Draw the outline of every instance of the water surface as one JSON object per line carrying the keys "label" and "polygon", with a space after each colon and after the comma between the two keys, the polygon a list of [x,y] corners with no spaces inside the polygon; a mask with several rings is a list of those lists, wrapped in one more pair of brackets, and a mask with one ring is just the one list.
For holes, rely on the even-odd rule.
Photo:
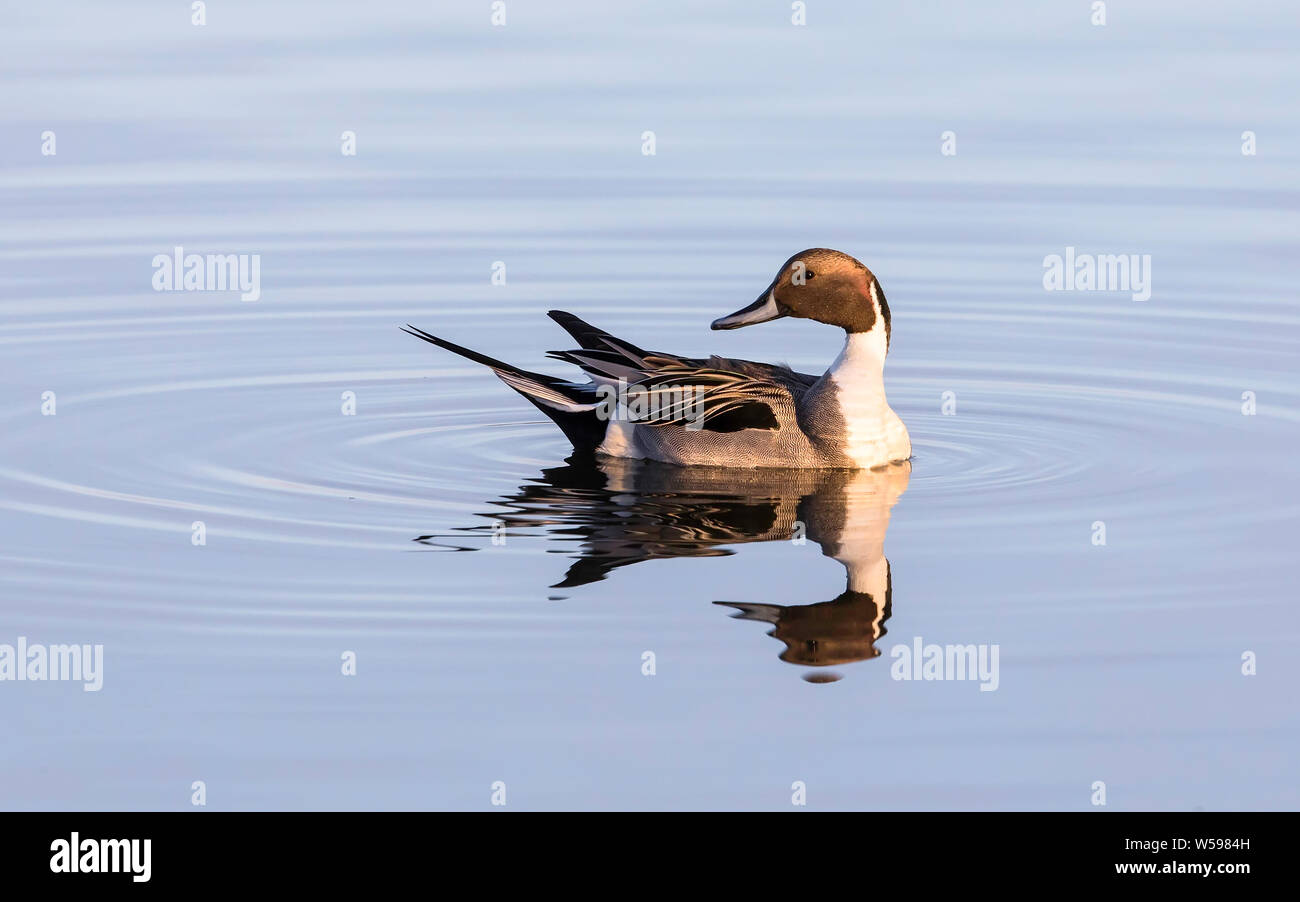
{"label": "water surface", "polygon": [[[1283,3],[1197,11],[1169,2],[1112,10],[1106,27],[1089,25],[1086,4],[811,6],[807,27],[791,26],[787,5],[657,3],[632,12],[593,3],[509,4],[508,25],[493,29],[485,4],[281,4],[209,3],[208,25],[145,3],[47,3],[5,13],[0,70],[0,641],[103,643],[104,689],[92,694],[70,683],[0,683],[0,804],[8,808],[189,808],[193,780],[205,781],[209,808],[487,808],[498,780],[512,808],[791,808],[792,783],[804,781],[809,808],[1087,809],[1101,780],[1111,809],[1297,807],[1295,546],[1297,537],[1297,211],[1295,17]],[[819,373],[839,351],[835,330],[792,321],[712,334],[707,322],[750,301],[791,253],[815,244],[843,248],[876,271],[894,311],[887,388],[915,443],[911,467],[879,474],[734,474],[573,460],[561,434],[484,370],[400,333],[406,322],[528,367],[564,372],[542,355],[570,342],[543,314],[562,307],[642,346],[770,360]],[[261,255],[262,296],[152,290],[152,259],[174,249]],[[1066,251],[1151,255],[1153,293],[1043,291],[1043,258]],[[998,646],[999,682],[893,680],[891,650],[921,642]],[[345,130],[357,133],[357,156],[339,153]],[[43,131],[56,132],[57,154],[40,155]],[[957,155],[939,153],[945,130],[956,132]],[[1258,154],[1241,154],[1244,130],[1256,132]]]}

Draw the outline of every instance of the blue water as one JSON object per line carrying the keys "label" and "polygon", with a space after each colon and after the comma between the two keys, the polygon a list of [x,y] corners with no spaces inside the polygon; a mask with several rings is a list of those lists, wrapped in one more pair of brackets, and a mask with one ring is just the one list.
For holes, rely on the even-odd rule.
{"label": "blue water", "polygon": [[[58,2],[5,10],[0,55],[0,642],[103,644],[103,685],[0,681],[0,806],[12,809],[192,809],[193,781],[204,782],[208,809],[488,809],[500,780],[510,808],[792,809],[793,783],[804,783],[808,809],[1093,809],[1099,780],[1109,809],[1262,809],[1300,806],[1294,559],[1300,530],[1295,453],[1300,423],[1296,16],[1286,3],[1109,5],[1107,25],[1090,25],[1090,3],[809,4],[807,26],[791,25],[789,3],[507,3],[507,25],[492,26],[490,3],[231,3],[208,3],[206,26],[192,26],[188,4]],[[543,352],[572,345],[543,313],[566,308],[644,347],[779,361],[820,373],[840,349],[836,330],[793,320],[718,334],[707,323],[753,299],[789,255],[807,246],[839,247],[873,268],[894,311],[886,387],[915,444],[910,473],[856,486],[567,465],[563,435],[483,369],[400,333],[406,322],[521,365],[563,373]],[[1043,259],[1066,251],[1151,255],[1152,292],[1043,290]],[[262,293],[153,291],[155,254],[259,254]],[[997,646],[999,682],[893,680],[894,647],[925,643]],[[867,526],[835,554],[782,533],[791,511],[836,510],[852,502]],[[852,556],[889,563],[889,604],[842,598]]]}

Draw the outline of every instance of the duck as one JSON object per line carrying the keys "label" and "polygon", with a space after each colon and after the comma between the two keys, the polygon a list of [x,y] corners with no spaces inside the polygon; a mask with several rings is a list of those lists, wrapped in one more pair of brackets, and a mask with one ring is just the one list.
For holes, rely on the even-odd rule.
{"label": "duck", "polygon": [[525,370],[408,325],[402,331],[492,369],[496,376],[549,417],[580,453],[688,466],[806,469],[872,469],[910,460],[912,453],[909,431],[887,401],[882,374],[891,339],[890,309],[878,279],[864,264],[844,252],[814,247],[791,256],[753,302],[712,322],[712,330],[732,330],[790,317],[811,320],[844,330],[844,349],[821,375],[794,372],[789,366],[720,357],[694,358],[640,348],[561,310],[547,313],[580,347],[546,354],[549,358],[576,365],[588,378],[580,382]]}

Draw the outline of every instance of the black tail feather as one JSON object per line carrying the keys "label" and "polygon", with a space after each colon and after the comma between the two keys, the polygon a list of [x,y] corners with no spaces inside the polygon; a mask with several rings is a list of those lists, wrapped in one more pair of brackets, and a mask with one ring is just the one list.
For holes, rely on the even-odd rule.
{"label": "black tail feather", "polygon": [[544,384],[549,384],[561,381],[547,375],[530,372],[500,360],[496,359],[430,334],[407,323],[401,330],[407,333],[478,363],[489,367],[495,370],[502,370],[531,377]]}
{"label": "black tail feather", "polygon": [[[529,371],[438,337],[407,324],[402,331],[492,369],[499,374],[503,372],[521,376],[542,386],[547,386],[578,402],[590,401],[580,394],[588,389],[548,375]],[[515,385],[510,386],[546,415],[561,429],[577,451],[590,452],[603,442],[607,423],[593,411],[565,411],[549,406]]]}
{"label": "black tail feather", "polygon": [[650,353],[610,334],[565,311],[551,310],[547,314],[577,341],[581,348],[589,350],[595,349],[606,350],[609,346],[608,341],[626,348],[640,357],[645,357]]}

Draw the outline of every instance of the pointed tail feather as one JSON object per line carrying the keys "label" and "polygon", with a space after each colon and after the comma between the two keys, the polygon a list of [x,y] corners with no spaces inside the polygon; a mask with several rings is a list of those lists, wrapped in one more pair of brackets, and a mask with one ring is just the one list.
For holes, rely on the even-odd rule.
{"label": "pointed tail feather", "polygon": [[547,314],[577,341],[582,349],[589,350],[604,349],[608,347],[625,350],[635,356],[643,358],[652,354],[606,332],[565,311],[551,310]]}
{"label": "pointed tail feather", "polygon": [[601,339],[608,336],[606,332],[584,321],[575,315],[559,310],[550,310],[547,315],[564,329],[578,343],[581,348],[590,349],[604,347]]}
{"label": "pointed tail feather", "polygon": [[440,338],[408,324],[402,330],[402,331],[476,362],[496,370],[501,370],[536,376],[539,380],[552,378],[539,374],[530,374],[512,365]]}
{"label": "pointed tail feather", "polygon": [[578,450],[592,450],[604,440],[606,422],[598,416],[594,386],[578,385],[548,375],[531,372],[440,338],[407,323],[402,331],[492,369],[501,380],[526,398],[556,423]]}

